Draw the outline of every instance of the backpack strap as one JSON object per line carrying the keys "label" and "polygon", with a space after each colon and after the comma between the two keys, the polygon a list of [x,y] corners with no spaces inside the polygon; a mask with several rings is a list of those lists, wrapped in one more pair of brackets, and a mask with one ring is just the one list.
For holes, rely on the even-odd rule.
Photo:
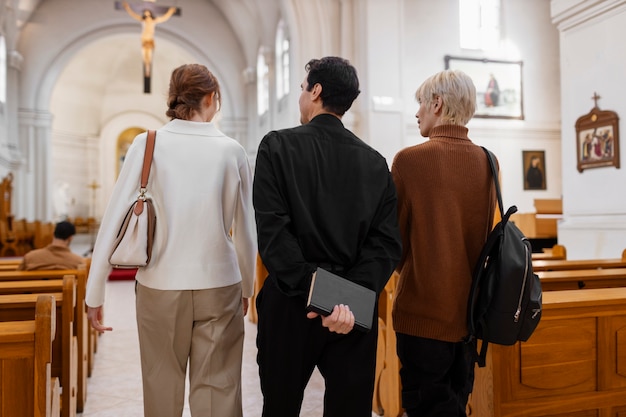
{"label": "backpack strap", "polygon": [[504,218],[505,213],[504,213],[502,197],[498,177],[498,170],[495,163],[495,157],[492,152],[483,146],[481,147],[487,156],[495,186],[498,204],[501,216],[501,218]]}

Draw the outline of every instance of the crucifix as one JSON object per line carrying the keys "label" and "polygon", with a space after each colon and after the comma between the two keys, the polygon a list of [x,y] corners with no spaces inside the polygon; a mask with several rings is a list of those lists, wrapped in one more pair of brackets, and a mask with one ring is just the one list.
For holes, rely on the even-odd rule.
{"label": "crucifix", "polygon": [[171,17],[181,15],[181,9],[175,6],[160,6],[155,4],[155,0],[144,0],[137,4],[130,4],[125,0],[115,2],[115,9],[123,9],[133,18],[142,23],[142,32],[141,37],[144,83],[144,93],[150,93],[151,87],[151,81],[152,59],[155,44],[154,37],[156,25],[165,22]]}

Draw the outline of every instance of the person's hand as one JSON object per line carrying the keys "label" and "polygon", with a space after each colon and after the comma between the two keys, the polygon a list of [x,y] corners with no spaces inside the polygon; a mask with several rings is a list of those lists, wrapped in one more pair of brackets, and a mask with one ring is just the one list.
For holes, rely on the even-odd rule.
{"label": "person's hand", "polygon": [[[347,305],[336,305],[331,314],[325,317],[322,316],[322,325],[332,332],[340,334],[347,334],[353,329],[355,320],[353,314]],[[308,312],[306,316],[310,319],[317,318],[320,314],[313,312]]]}
{"label": "person's hand", "polygon": [[243,314],[245,317],[248,311],[249,305],[249,299],[245,297],[242,298],[243,304]]}
{"label": "person's hand", "polygon": [[102,318],[102,305],[97,307],[88,307],[88,320],[93,328],[97,331],[103,333],[106,331],[113,331],[112,327],[108,327],[104,326],[101,322]]}

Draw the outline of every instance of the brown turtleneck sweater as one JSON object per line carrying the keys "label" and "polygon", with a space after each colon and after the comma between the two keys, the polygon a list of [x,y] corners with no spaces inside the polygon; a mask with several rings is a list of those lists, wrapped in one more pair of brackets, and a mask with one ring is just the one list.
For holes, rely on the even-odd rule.
{"label": "brown turtleneck sweater", "polygon": [[402,236],[403,254],[397,269],[400,273],[393,309],[393,325],[396,332],[444,341],[457,342],[467,335],[467,304],[473,269],[493,223],[495,204],[495,192],[488,162],[484,151],[467,137],[467,128],[463,126],[445,125],[433,127],[427,142],[404,149],[395,156],[392,168],[392,175],[397,188],[399,225]]}

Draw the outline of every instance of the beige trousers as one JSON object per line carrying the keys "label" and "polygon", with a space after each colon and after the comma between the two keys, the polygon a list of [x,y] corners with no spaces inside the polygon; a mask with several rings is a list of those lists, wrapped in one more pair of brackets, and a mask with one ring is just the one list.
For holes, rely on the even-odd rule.
{"label": "beige trousers", "polygon": [[241,284],[206,290],[156,290],[137,284],[136,305],[143,383],[144,417],[176,417],[182,415],[184,404],[186,371],[188,362],[190,384],[189,403],[192,417],[242,417],[241,376],[244,330]]}

